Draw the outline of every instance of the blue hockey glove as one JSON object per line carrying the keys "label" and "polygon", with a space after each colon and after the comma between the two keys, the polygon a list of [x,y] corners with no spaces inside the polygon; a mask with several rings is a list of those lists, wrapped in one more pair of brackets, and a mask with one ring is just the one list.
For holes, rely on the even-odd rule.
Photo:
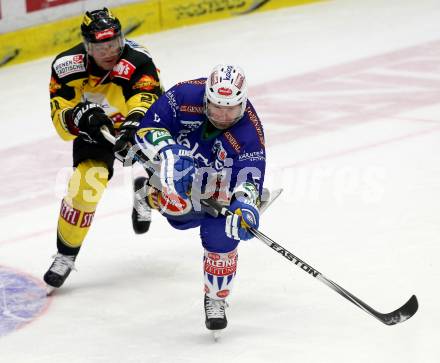
{"label": "blue hockey glove", "polygon": [[250,227],[254,228],[258,228],[259,224],[259,211],[256,205],[252,202],[244,198],[240,198],[240,200],[237,199],[227,208],[235,214],[226,217],[226,221],[225,230],[227,236],[236,240],[248,240],[254,237],[253,236],[248,229]]}
{"label": "blue hockey glove", "polygon": [[160,176],[162,184],[167,190],[167,194],[177,194],[183,198],[188,200],[188,194],[191,188],[191,187],[195,172],[195,163],[190,150],[182,145],[174,144],[167,146],[160,150],[161,168]]}

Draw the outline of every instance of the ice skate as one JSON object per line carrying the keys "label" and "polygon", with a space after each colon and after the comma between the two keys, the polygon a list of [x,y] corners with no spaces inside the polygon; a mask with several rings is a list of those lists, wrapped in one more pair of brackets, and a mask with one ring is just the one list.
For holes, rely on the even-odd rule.
{"label": "ice skate", "polygon": [[55,288],[61,287],[69,275],[72,270],[75,270],[74,261],[75,263],[76,256],[69,256],[58,253],[54,256],[54,260],[49,269],[44,276],[44,280],[48,286],[47,287],[47,295],[53,292]]}
{"label": "ice skate", "polygon": [[227,325],[227,320],[225,312],[225,308],[228,306],[225,300],[215,300],[205,295],[204,300],[205,316],[206,318],[205,322],[207,329],[213,331],[213,336],[216,341],[220,338],[220,334],[221,330],[225,329]]}
{"label": "ice skate", "polygon": [[132,214],[132,223],[133,229],[136,234],[141,234],[146,233],[149,229],[151,222],[151,209],[146,200],[147,194],[146,190],[147,186],[146,183],[148,178],[144,177],[137,177],[134,182],[134,198]]}

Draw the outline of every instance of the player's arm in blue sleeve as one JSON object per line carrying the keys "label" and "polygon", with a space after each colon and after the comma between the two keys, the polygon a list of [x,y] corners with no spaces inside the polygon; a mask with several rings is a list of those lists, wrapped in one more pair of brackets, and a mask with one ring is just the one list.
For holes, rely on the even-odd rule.
{"label": "player's arm in blue sleeve", "polygon": [[178,118],[179,107],[176,100],[176,87],[173,87],[159,98],[149,109],[141,121],[135,136],[135,140],[144,154],[152,161],[164,147],[175,144],[173,135],[177,134],[179,125]]}

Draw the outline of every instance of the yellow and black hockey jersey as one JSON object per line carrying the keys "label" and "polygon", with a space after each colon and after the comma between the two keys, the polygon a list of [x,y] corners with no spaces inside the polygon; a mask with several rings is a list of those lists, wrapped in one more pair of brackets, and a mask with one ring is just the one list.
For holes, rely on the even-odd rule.
{"label": "yellow and black hockey jersey", "polygon": [[49,90],[50,88],[51,115],[53,123],[59,135],[65,140],[71,140],[75,137],[68,119],[72,109],[79,103],[87,100],[101,105],[109,117],[113,120],[115,129],[119,128],[122,122],[130,115],[142,116],[157,98],[162,94],[163,90],[159,77],[159,72],[156,68],[148,51],[135,42],[127,40],[118,64],[110,71],[105,71],[98,67],[92,58],[88,56],[84,46],[82,43],[58,55],[53,62]]}

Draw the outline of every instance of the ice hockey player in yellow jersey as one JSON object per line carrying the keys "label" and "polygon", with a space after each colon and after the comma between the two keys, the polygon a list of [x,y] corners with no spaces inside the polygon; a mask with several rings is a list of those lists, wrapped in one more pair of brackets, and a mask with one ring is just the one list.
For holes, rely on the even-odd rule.
{"label": "ice hockey player in yellow jersey", "polygon": [[[60,287],[73,269],[75,260],[92,222],[97,205],[112,175],[115,156],[123,161],[132,143],[133,136],[143,115],[163,91],[155,64],[147,50],[134,42],[124,38],[119,20],[106,8],[85,12],[81,27],[83,42],[59,54],[52,63],[50,86],[51,117],[59,136],[64,140],[73,142],[73,162],[74,172],[68,184],[67,195],[63,198],[58,219],[57,234],[57,253],[52,264],[44,276],[44,280],[49,286],[49,291]],[[147,231],[150,223],[147,215],[140,216],[133,207],[133,227],[136,233],[143,233]],[[112,145],[103,137],[100,130],[105,125],[116,138],[116,144]]]}

